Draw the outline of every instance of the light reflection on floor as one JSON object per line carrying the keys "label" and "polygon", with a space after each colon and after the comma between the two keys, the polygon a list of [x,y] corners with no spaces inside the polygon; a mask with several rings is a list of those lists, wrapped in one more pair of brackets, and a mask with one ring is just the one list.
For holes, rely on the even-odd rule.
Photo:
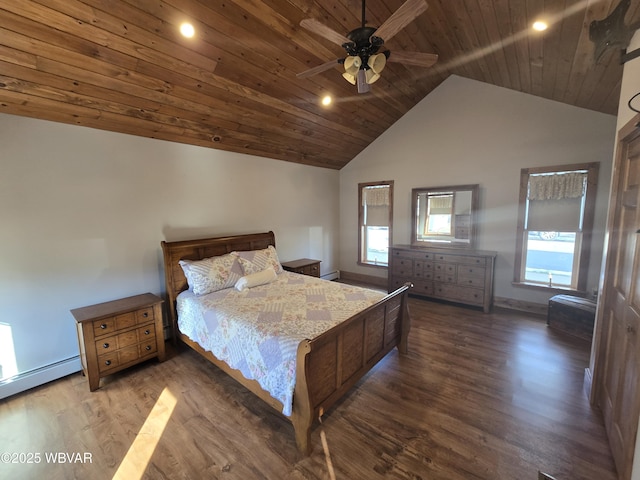
{"label": "light reflection on floor", "polygon": [[142,478],[158,443],[175,407],[177,400],[173,394],[165,387],[148,416],[112,479],[133,480]]}

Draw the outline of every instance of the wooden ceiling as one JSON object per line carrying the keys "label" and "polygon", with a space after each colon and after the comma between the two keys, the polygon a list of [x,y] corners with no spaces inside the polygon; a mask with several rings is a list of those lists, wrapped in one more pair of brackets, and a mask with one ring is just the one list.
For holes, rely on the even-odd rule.
{"label": "wooden ceiling", "polygon": [[[619,48],[608,51],[595,63],[593,42],[589,40],[589,23],[608,17],[620,0],[428,0],[429,8],[385,45],[391,50],[437,53],[440,61],[429,70],[389,62],[370,93],[357,95],[356,88],[342,79],[340,66],[303,80],[295,74],[345,55],[341,47],[300,27],[300,20],[313,17],[343,35],[361,25],[361,2],[355,0],[0,0],[0,112],[49,120],[317,166],[340,169],[452,73],[469,78],[604,113],[616,115],[622,71]],[[366,25],[378,27],[403,4],[403,0],[367,0]],[[640,0],[632,0],[624,24],[636,24],[640,19]],[[551,23],[547,32],[534,35],[527,29],[541,15]],[[182,21],[191,21],[197,33],[193,39],[184,39],[177,30]],[[335,98],[329,109],[321,106],[318,99],[328,92]]]}

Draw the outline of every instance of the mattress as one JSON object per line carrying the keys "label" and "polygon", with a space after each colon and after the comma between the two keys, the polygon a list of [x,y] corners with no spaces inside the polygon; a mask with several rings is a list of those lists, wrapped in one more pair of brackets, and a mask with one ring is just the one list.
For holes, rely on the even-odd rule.
{"label": "mattress", "polygon": [[198,297],[189,291],[182,292],[177,299],[178,325],[181,332],[248,379],[255,380],[274,398],[283,404],[282,414],[291,416],[295,380],[297,347],[302,340],[314,338],[382,299],[385,293],[285,271],[279,274],[272,283],[238,291],[234,288],[229,288]]}

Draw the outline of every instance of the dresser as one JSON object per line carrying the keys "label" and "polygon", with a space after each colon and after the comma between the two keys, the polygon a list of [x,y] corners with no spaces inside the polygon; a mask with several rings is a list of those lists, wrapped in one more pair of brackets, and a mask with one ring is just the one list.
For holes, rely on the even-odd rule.
{"label": "dresser", "polygon": [[89,381],[90,392],[98,389],[101,378],[149,359],[156,357],[162,362],[165,357],[165,347],[162,316],[162,299],[150,293],[135,296],[70,310],[76,322],[78,340],[83,370]]}
{"label": "dresser", "polygon": [[486,314],[490,311],[493,301],[493,281],[496,252],[471,250],[449,250],[417,247],[415,248],[408,245],[396,245],[390,249],[389,282],[388,288],[391,292],[409,281],[414,285],[410,292],[413,295],[435,298],[482,308]]}
{"label": "dresser", "polygon": [[284,270],[316,277],[320,277],[320,260],[316,260],[305,258],[301,259],[286,262],[282,262],[281,264]]}

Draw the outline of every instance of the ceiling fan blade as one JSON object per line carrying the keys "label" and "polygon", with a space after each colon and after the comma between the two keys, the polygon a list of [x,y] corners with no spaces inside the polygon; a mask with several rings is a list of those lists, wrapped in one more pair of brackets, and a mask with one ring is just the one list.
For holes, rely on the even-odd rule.
{"label": "ceiling fan blade", "polygon": [[391,51],[388,58],[389,62],[401,63],[405,65],[409,65],[421,67],[431,67],[438,61],[438,55],[429,53],[417,52]]}
{"label": "ceiling fan blade", "polygon": [[374,32],[373,36],[380,38],[385,42],[389,41],[394,36],[418,16],[426,10],[428,6],[425,0],[408,0],[397,10]]}
{"label": "ceiling fan blade", "polygon": [[337,59],[330,61],[297,74],[295,75],[299,78],[306,78],[328,70],[335,66],[340,64],[342,59]]}
{"label": "ceiling fan blade", "polygon": [[320,22],[312,18],[308,19],[303,19],[300,23],[301,26],[314,33],[336,44],[341,46],[345,43],[353,43],[347,37],[334,31]]}

